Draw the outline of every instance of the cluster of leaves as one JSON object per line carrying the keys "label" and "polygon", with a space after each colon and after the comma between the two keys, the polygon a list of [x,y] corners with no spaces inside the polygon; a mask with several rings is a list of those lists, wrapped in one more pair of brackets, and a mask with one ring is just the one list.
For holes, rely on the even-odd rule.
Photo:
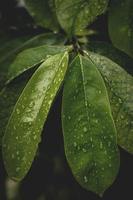
{"label": "cluster of leaves", "polygon": [[[0,116],[0,143],[2,150],[5,167],[10,178],[17,181],[21,181],[27,174],[31,166],[37,151],[38,145],[41,140],[41,133],[48,114],[54,99],[62,85],[63,81],[62,116],[62,123],[65,151],[67,159],[74,176],[81,186],[102,196],[103,192],[112,184],[118,174],[120,161],[118,145],[130,153],[133,153],[133,130],[132,126],[133,112],[133,77],[123,69],[128,65],[132,66],[133,60],[133,31],[132,18],[133,4],[132,0],[110,0],[72,0],[25,0],[25,6],[38,24],[45,28],[51,30],[51,32],[37,35],[31,38],[27,37],[20,37],[10,41],[7,37],[1,37],[0,58],[0,107],[1,111]],[[89,25],[100,15],[108,11],[109,13],[108,22],[110,38],[112,41],[113,45],[104,42],[94,41],[90,42],[87,38],[90,33]],[[61,30],[64,30],[65,34],[61,34]]]}

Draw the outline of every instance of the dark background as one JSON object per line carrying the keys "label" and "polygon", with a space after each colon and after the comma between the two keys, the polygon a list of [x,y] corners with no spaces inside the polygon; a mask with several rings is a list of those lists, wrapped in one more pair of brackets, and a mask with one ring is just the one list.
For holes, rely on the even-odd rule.
{"label": "dark background", "polygon": [[[101,200],[98,196],[81,188],[79,184],[75,180],[72,175],[71,171],[66,161],[64,152],[60,112],[61,114],[61,103],[62,91],[61,91],[55,101],[48,117],[42,136],[42,141],[39,147],[38,152],[31,169],[25,179],[21,182],[18,190],[19,194],[12,198],[7,198],[7,176],[1,158],[0,162],[0,200],[64,200]],[[39,27],[35,26],[32,19],[28,14],[24,8],[16,6],[16,1],[12,0],[0,0],[0,32],[4,32],[12,38],[22,35],[33,35],[47,31]],[[113,184],[105,193],[102,199],[107,200],[119,199],[123,200],[127,199],[128,200],[133,199],[133,156],[120,149],[121,153],[121,165],[120,170],[118,176],[116,180]],[[101,17],[97,20],[93,26],[99,29],[101,32],[100,34],[94,37],[94,39],[109,41],[107,27],[107,15]]]}

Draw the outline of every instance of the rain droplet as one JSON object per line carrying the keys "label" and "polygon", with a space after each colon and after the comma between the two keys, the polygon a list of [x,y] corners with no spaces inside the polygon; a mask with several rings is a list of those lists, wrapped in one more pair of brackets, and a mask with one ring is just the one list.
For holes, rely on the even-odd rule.
{"label": "rain droplet", "polygon": [[82,150],[85,154],[87,151],[84,147]]}
{"label": "rain droplet", "polygon": [[69,121],[71,118],[69,115],[68,117]]}
{"label": "rain droplet", "polygon": [[87,132],[88,129],[86,128],[88,127],[84,127],[83,130],[85,132]]}
{"label": "rain droplet", "polygon": [[98,93],[101,94],[101,90],[99,90]]}
{"label": "rain droplet", "polygon": [[16,169],[16,172],[20,171],[20,168],[18,166]]}
{"label": "rain droplet", "polygon": [[88,180],[86,176],[84,176],[84,182],[87,183],[88,181]]}
{"label": "rain droplet", "polygon": [[103,144],[104,143],[100,142],[100,149],[104,148],[103,147]]}
{"label": "rain droplet", "polygon": [[18,109],[16,109],[17,114],[20,114],[20,110]]}
{"label": "rain droplet", "polygon": [[75,143],[74,141],[74,147],[78,146],[77,145],[76,141]]}
{"label": "rain droplet", "polygon": [[14,158],[14,154],[12,154],[11,157]]}
{"label": "rain droplet", "polygon": [[34,135],[33,138],[35,141],[37,139],[37,135]]}

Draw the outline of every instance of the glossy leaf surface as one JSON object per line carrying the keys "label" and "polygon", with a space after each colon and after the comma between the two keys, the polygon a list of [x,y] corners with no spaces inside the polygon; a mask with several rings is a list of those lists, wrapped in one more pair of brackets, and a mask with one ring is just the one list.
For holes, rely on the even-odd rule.
{"label": "glossy leaf surface", "polygon": [[131,0],[112,0],[111,2],[109,16],[109,31],[110,37],[113,43],[116,47],[120,49],[126,53],[130,56],[133,57],[133,1]]}
{"label": "glossy leaf surface", "polygon": [[27,73],[20,77],[16,79],[9,84],[4,87],[0,94],[0,123],[0,147],[2,143],[2,138],[5,132],[6,126],[8,122],[10,116],[17,101],[20,95],[27,83],[33,72],[32,73],[30,72]]}
{"label": "glossy leaf surface", "polygon": [[111,106],[112,113],[115,123],[117,130],[118,137],[118,141],[119,145],[127,151],[131,153],[133,153],[133,77],[118,65],[109,59],[103,56],[90,52],[88,52],[88,55],[91,60],[96,64],[104,79],[107,88]]}
{"label": "glossy leaf surface", "polygon": [[80,35],[81,35],[82,31],[84,35],[84,30],[87,26],[87,25],[91,23],[95,20],[98,15],[100,15],[105,12],[106,9],[108,4],[108,0],[55,0],[56,7],[56,11],[58,19],[63,29],[70,35],[75,35],[73,34]]}
{"label": "glossy leaf surface", "polygon": [[65,81],[63,97],[62,116],[63,129],[64,135],[65,151],[68,162],[76,179],[83,187],[96,193],[102,195],[105,190],[112,184],[118,172],[119,166],[119,155],[117,145],[116,135],[116,131],[112,117],[107,93],[105,85],[103,80],[99,72],[96,67],[91,61],[91,60],[84,57],[78,55],[74,60],[71,65]]}
{"label": "glossy leaf surface", "polygon": [[0,89],[2,88],[7,79],[7,77],[8,71],[11,65],[11,64],[17,55],[19,53],[24,50],[28,48],[36,47],[42,45],[50,45],[59,43],[57,45],[65,43],[64,42],[64,38],[59,35],[48,33],[46,34],[42,34],[35,36],[28,40],[25,41],[25,43],[23,38],[17,38],[16,40],[12,41],[11,40],[8,44],[6,43],[4,47],[3,45],[4,50],[0,51],[3,52],[2,55],[1,57],[0,55]]}
{"label": "glossy leaf surface", "polygon": [[17,181],[19,181],[24,178],[30,168],[35,156],[39,143],[41,139],[41,132],[43,128],[44,122],[45,122],[50,108],[54,98],[64,78],[68,63],[68,52],[63,53],[52,56],[45,61],[37,70],[32,77],[23,91],[15,107],[8,124],[3,140],[3,156],[6,169],[9,177]]}
{"label": "glossy leaf surface", "polygon": [[54,6],[54,1],[48,0],[24,0],[26,5],[26,7],[30,13],[33,18],[34,18],[37,23],[45,28],[47,28],[51,30],[57,31],[59,28],[59,27],[56,17]]}
{"label": "glossy leaf surface", "polygon": [[42,62],[43,62],[49,57],[52,55],[58,54],[59,53],[64,52],[70,48],[66,46],[57,46],[51,45],[53,46],[43,45],[45,46],[41,46],[34,48],[27,49],[23,51],[19,54],[18,55],[15,60],[11,65],[8,71],[8,78],[7,76],[8,81],[12,80],[13,79],[28,69],[34,67]]}

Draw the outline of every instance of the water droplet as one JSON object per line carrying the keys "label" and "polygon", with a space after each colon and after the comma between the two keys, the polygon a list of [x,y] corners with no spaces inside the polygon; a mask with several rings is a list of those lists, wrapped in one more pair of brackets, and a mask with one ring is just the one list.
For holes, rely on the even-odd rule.
{"label": "water droplet", "polygon": [[76,141],[75,143],[74,141],[74,147],[78,146],[77,145]]}
{"label": "water droplet", "polygon": [[102,169],[102,171],[106,170],[103,168],[105,167],[100,168]]}
{"label": "water droplet", "polygon": [[71,118],[69,115],[68,117],[69,121]]}
{"label": "water droplet", "polygon": [[85,132],[87,132],[88,129],[86,128],[88,127],[84,127],[83,130]]}
{"label": "water droplet", "polygon": [[122,101],[120,97],[119,99],[119,103],[122,103]]}
{"label": "water droplet", "polygon": [[84,147],[82,150],[85,154],[87,151]]}
{"label": "water droplet", "polygon": [[16,136],[16,140],[18,140],[18,136]]}
{"label": "water droplet", "polygon": [[103,144],[104,143],[100,142],[100,149],[103,149]]}
{"label": "water droplet", "polygon": [[37,139],[37,135],[34,135],[33,138],[35,141]]}
{"label": "water droplet", "polygon": [[98,93],[101,94],[101,90],[99,90]]}
{"label": "water droplet", "polygon": [[20,168],[18,166],[16,169],[16,172],[20,171]]}
{"label": "water droplet", "polygon": [[16,109],[17,114],[20,114],[20,110],[18,109]]}
{"label": "water droplet", "polygon": [[86,176],[84,176],[84,182],[87,183],[88,181],[88,180]]}
{"label": "water droplet", "polygon": [[119,117],[122,119],[124,119],[124,116],[122,115]]}
{"label": "water droplet", "polygon": [[95,123],[98,123],[98,119],[97,120],[96,118]]}
{"label": "water droplet", "polygon": [[109,164],[110,169],[112,166],[112,164]]}
{"label": "water droplet", "polygon": [[13,153],[11,156],[13,159],[15,157]]}
{"label": "water droplet", "polygon": [[108,145],[109,148],[111,146],[111,142],[109,140]]}
{"label": "water droplet", "polygon": [[76,98],[76,96],[73,96],[74,101]]}

